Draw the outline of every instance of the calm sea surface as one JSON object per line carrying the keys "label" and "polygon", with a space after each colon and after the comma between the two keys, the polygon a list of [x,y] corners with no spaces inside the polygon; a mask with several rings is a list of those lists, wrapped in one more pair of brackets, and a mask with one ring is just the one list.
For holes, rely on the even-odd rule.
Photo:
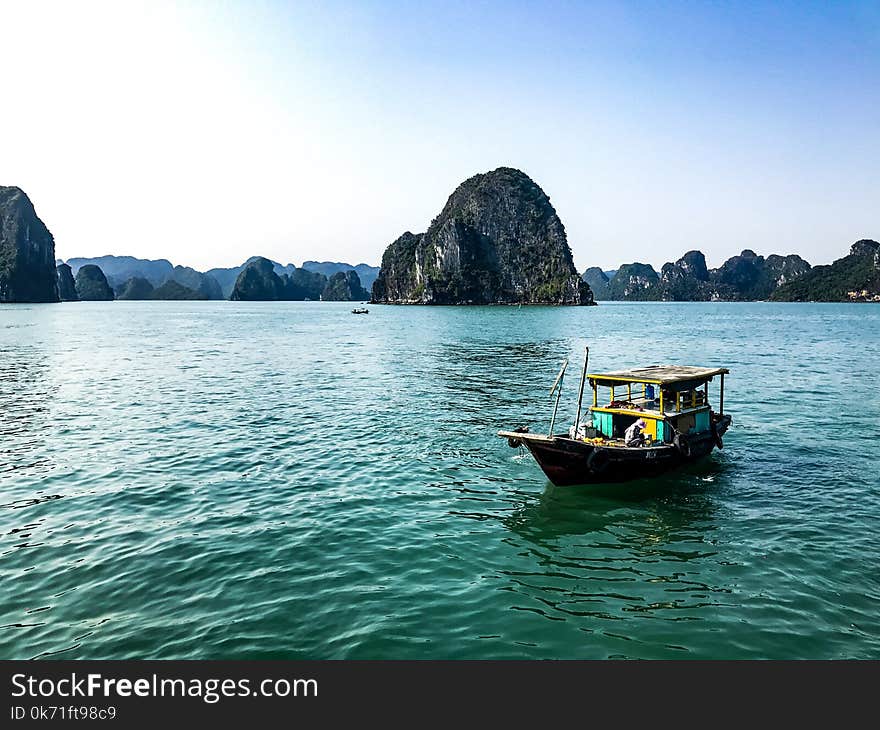
{"label": "calm sea surface", "polygon": [[[0,658],[880,658],[880,306],[807,304],[608,304],[593,308],[443,308],[371,306],[369,316],[351,316],[351,305],[326,303],[113,302],[0,307]],[[566,423],[572,419],[582,347],[591,345],[591,370],[658,362],[729,366],[724,409],[735,417],[723,449],[701,464],[658,482],[600,489],[551,487],[535,463],[495,436],[496,430],[526,423],[545,430],[551,412],[548,390],[563,357],[573,359],[560,411]]]}

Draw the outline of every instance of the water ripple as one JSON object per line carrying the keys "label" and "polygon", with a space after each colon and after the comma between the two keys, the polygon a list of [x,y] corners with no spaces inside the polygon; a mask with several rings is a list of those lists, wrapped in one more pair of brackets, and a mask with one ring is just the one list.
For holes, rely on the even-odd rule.
{"label": "water ripple", "polygon": [[[880,356],[880,308],[848,305],[619,304],[587,309],[527,308],[371,308],[370,317],[352,318],[345,303],[141,302],[119,310],[118,302],[0,307],[0,592],[0,658],[682,658],[880,658],[880,581],[877,576],[880,484],[870,455],[880,433],[867,414],[880,411],[874,371]],[[589,489],[553,489],[530,459],[493,436],[498,427],[527,423],[543,428],[549,419],[548,383],[564,356],[576,361],[588,341],[595,370],[658,360],[726,364],[732,368],[725,404],[736,416],[724,450],[699,465],[654,483]],[[571,414],[576,393],[567,388],[560,411]],[[848,368],[838,368],[838,353],[847,352]]]}

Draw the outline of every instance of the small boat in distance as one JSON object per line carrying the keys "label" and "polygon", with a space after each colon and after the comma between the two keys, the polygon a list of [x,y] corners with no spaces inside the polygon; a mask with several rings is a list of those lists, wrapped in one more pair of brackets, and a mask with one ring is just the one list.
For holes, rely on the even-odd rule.
{"label": "small boat in distance", "polygon": [[352,314],[368,314],[369,312],[368,308],[359,307],[352,310],[351,311]]}
{"label": "small boat in distance", "polygon": [[[674,365],[655,365],[603,373],[586,373],[590,348],[586,348],[583,372],[580,383],[576,419],[567,433],[553,433],[567,360],[563,364],[550,392],[557,395],[548,434],[531,433],[527,427],[497,432],[512,447],[526,446],[551,482],[558,486],[621,482],[655,476],[708,455],[715,447],[723,448],[722,438],[731,424],[731,416],[724,414],[724,377],[729,369]],[[626,446],[624,432],[638,420],[644,421],[644,444]],[[584,385],[588,382],[593,392],[592,419],[585,424],[580,421]],[[720,375],[719,408],[717,413],[709,404],[709,382]],[[600,388],[609,389],[609,400],[600,399]]]}

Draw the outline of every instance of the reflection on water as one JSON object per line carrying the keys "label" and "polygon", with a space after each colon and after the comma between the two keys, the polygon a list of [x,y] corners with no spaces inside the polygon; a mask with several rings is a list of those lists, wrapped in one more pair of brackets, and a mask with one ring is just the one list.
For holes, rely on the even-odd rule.
{"label": "reflection on water", "polygon": [[499,589],[511,591],[526,600],[516,609],[532,611],[551,621],[575,620],[581,629],[591,631],[608,630],[607,622],[624,620],[631,613],[650,614],[663,621],[700,620],[700,614],[693,611],[725,604],[731,591],[723,586],[707,582],[704,563],[713,561],[717,552],[713,544],[714,516],[718,508],[713,495],[697,485],[684,485],[671,479],[658,493],[657,485],[639,484],[602,488],[556,488],[549,484],[541,494],[521,494],[519,506],[499,520],[512,533],[505,541],[522,559],[517,570],[498,569],[508,582]]}

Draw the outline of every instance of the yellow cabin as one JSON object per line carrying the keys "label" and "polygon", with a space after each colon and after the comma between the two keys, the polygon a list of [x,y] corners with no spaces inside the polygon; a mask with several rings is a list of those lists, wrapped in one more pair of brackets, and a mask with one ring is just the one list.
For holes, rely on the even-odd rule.
{"label": "yellow cabin", "polygon": [[709,384],[716,376],[720,376],[719,402],[719,415],[723,415],[724,375],[730,372],[725,368],[710,368],[670,365],[654,365],[645,367],[605,373],[589,373],[587,377],[593,392],[593,426],[598,434],[607,439],[621,438],[628,427],[641,417],[646,423],[645,435],[657,443],[671,443],[675,433],[692,434],[707,432],[711,427],[711,407],[709,401]]}

